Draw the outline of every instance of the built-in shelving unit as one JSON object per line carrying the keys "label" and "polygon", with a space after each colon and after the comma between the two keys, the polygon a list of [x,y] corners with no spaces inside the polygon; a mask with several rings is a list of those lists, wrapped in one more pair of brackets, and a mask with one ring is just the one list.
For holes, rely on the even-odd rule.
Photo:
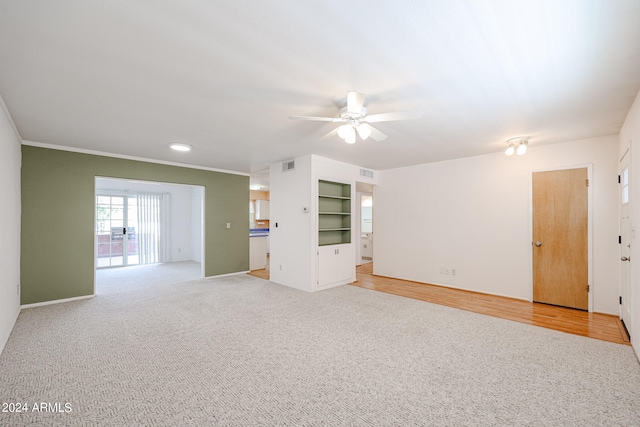
{"label": "built-in shelving unit", "polygon": [[318,245],[321,246],[351,243],[351,185],[335,182],[320,180],[318,182],[318,232],[319,230]]}

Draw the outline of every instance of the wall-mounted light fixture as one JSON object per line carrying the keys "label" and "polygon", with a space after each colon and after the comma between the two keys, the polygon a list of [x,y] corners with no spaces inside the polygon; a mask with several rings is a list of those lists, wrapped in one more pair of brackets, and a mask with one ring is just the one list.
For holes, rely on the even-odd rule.
{"label": "wall-mounted light fixture", "polygon": [[505,152],[506,155],[509,156],[513,155],[515,153],[518,155],[524,155],[526,152],[529,140],[529,137],[514,137],[507,140],[508,147]]}

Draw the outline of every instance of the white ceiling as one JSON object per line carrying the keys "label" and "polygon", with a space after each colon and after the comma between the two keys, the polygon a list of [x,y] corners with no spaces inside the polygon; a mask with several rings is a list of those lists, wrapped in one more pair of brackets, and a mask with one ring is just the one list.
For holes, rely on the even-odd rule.
{"label": "white ceiling", "polygon": [[[307,154],[315,154],[378,170],[502,151],[508,138],[530,134],[532,146],[618,133],[640,86],[640,0],[437,0],[416,2],[412,0],[232,1],[0,0],[0,91],[23,140],[257,174],[272,163]],[[420,108],[425,114],[418,120],[375,124],[390,137],[382,142],[367,141],[349,145],[338,138],[319,140],[336,124],[288,120],[289,115],[337,115],[349,89],[366,93],[369,114]],[[166,146],[173,140],[193,145],[191,153],[175,153]]]}

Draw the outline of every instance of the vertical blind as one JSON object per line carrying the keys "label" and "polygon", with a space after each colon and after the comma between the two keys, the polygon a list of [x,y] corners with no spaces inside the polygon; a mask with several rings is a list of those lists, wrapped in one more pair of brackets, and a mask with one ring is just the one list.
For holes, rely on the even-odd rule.
{"label": "vertical blind", "polygon": [[163,202],[163,195],[155,193],[137,193],[137,200],[138,224],[138,238],[139,264],[148,264],[164,262],[164,255],[163,244],[166,239],[163,232],[162,210]]}

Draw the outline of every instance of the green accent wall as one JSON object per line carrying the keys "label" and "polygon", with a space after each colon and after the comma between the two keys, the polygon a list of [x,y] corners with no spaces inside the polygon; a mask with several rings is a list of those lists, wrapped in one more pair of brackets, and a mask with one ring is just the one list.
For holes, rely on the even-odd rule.
{"label": "green accent wall", "polygon": [[[249,270],[249,177],[239,175],[65,151],[22,145],[22,201],[21,250],[21,305],[90,295],[94,293],[94,256],[95,176],[205,186],[204,241],[205,251],[203,259],[206,277]],[[231,229],[226,228],[226,222],[231,222]]]}

